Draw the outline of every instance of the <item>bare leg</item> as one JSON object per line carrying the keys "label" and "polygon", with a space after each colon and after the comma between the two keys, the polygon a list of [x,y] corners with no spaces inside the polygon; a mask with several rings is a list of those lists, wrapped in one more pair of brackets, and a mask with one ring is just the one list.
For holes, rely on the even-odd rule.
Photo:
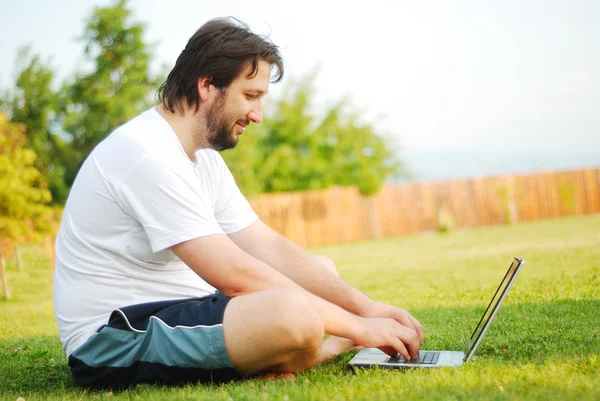
{"label": "bare leg", "polygon": [[298,291],[286,289],[277,289],[235,297],[230,302],[225,311],[223,322],[225,345],[229,356],[237,370],[247,375],[263,371],[290,373],[310,368],[317,362],[324,332],[323,325],[317,313],[313,310],[304,294]]}
{"label": "bare leg", "polygon": [[322,363],[334,358],[350,350],[355,349],[359,349],[359,347],[355,346],[354,342],[348,339],[334,336],[330,336],[322,342],[317,363]]}
{"label": "bare leg", "polygon": [[[348,339],[332,336],[323,340],[324,328],[317,313],[313,310],[304,294],[298,291],[286,289],[277,289],[235,297],[226,308],[223,321],[225,344],[229,356],[235,368],[243,374],[250,375],[261,372],[292,373],[311,368],[317,363],[323,362],[354,348],[354,343]],[[335,274],[339,275],[332,260],[322,255],[313,255],[317,260]]]}
{"label": "bare leg", "polygon": [[339,277],[340,275],[332,259],[324,255],[314,254],[316,255],[311,255],[313,258],[315,260],[325,267],[331,272],[338,276]]}

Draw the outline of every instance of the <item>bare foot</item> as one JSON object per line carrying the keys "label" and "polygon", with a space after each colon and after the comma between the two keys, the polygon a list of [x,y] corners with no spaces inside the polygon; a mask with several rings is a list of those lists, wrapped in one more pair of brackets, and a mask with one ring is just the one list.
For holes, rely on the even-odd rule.
{"label": "bare foot", "polygon": [[258,378],[264,381],[276,381],[274,382],[283,381],[296,381],[296,378],[294,373],[285,373],[265,372],[267,373],[262,373],[256,376]]}
{"label": "bare foot", "polygon": [[326,361],[330,360],[348,351],[353,350],[358,350],[363,348],[355,345],[353,341],[348,339],[334,336],[330,336],[322,342],[319,357],[317,363],[322,363]]}

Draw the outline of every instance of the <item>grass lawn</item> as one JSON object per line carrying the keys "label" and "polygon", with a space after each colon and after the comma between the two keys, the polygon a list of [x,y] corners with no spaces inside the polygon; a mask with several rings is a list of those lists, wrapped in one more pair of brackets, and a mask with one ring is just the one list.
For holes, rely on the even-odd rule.
{"label": "grass lawn", "polygon": [[513,257],[522,255],[526,263],[497,317],[472,361],[462,367],[426,370],[349,369],[346,364],[352,355],[347,354],[305,373],[298,374],[296,381],[268,382],[250,380],[219,385],[189,385],[173,388],[145,384],[120,393],[86,391],[74,385],[60,347],[53,316],[51,296],[52,273],[49,258],[35,247],[23,248],[24,271],[8,266],[8,278],[13,296],[12,302],[0,301],[0,399],[14,400],[23,396],[26,400],[85,399],[215,400],[389,400],[462,400],[479,399],[508,400],[600,400],[600,215],[503,226],[471,229],[445,234],[428,234],[310,250],[332,256],[345,279],[372,297],[408,308],[424,325],[426,331],[424,349],[462,350],[468,338]]}

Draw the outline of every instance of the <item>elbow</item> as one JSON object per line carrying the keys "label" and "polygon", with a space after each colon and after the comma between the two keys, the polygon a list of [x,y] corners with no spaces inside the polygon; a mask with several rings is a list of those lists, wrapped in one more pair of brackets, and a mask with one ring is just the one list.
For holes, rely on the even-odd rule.
{"label": "elbow", "polygon": [[229,297],[235,297],[247,294],[250,292],[241,283],[237,283],[235,282],[233,283],[228,283],[225,285],[219,287],[218,290],[226,296]]}
{"label": "elbow", "polygon": [[226,275],[225,280],[223,280],[215,286],[221,292],[228,297],[235,297],[255,292],[262,290],[261,285],[261,280],[254,271],[244,268],[236,268],[235,270],[230,272]]}

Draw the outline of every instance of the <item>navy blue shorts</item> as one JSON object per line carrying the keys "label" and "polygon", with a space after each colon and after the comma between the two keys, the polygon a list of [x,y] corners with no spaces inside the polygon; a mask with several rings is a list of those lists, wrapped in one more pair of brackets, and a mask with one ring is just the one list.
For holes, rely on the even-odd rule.
{"label": "navy blue shorts", "polygon": [[106,389],[123,389],[139,383],[150,383],[177,384],[193,382],[221,382],[242,377],[234,368],[225,348],[223,333],[223,317],[226,306],[231,299],[220,293],[198,298],[163,301],[133,305],[118,309],[112,312],[108,324],[103,327],[69,356],[69,365],[76,382],[83,387]]}

